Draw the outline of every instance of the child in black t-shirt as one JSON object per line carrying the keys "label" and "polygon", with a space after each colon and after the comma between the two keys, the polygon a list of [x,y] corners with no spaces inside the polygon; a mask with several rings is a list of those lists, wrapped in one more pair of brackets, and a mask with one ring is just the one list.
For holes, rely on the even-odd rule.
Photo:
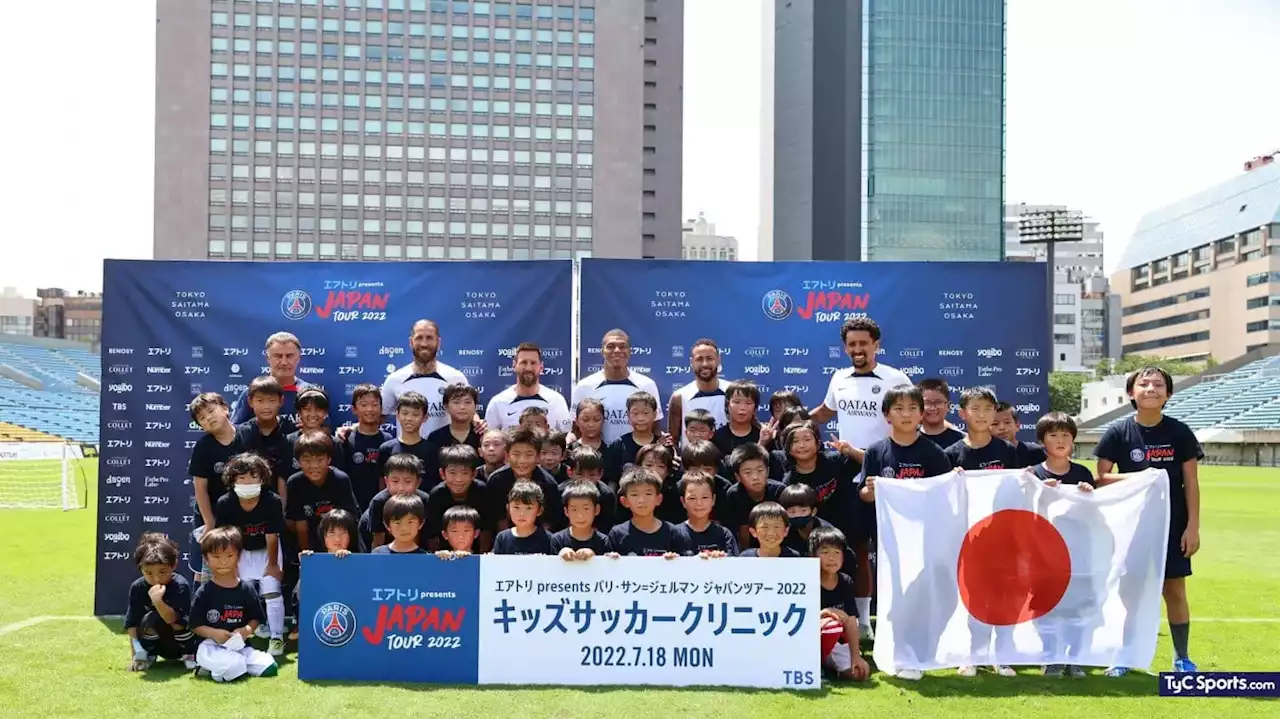
{"label": "child in black t-shirt", "polygon": [[[834,529],[833,525],[817,516],[817,492],[811,487],[804,484],[787,485],[782,491],[776,500],[787,512],[789,527],[782,545],[795,551],[802,556],[810,555],[809,539],[817,529]],[[844,570],[851,573],[856,564],[856,560],[851,549],[846,544],[845,549]]]}
{"label": "child in black t-shirt", "polygon": [[716,419],[710,412],[704,409],[698,408],[690,411],[684,415],[682,442],[684,446],[697,441],[711,441],[716,433]]}
{"label": "child in black t-shirt", "polygon": [[351,480],[359,509],[364,511],[381,488],[382,474],[380,468],[385,459],[381,457],[380,449],[383,444],[393,439],[390,433],[381,428],[383,417],[381,391],[378,386],[370,383],[361,383],[352,390],[352,409],[358,423],[348,432],[339,431],[340,450],[336,452],[337,458],[335,465],[347,474]]}
{"label": "child in black t-shirt", "polygon": [[919,430],[923,407],[923,397],[920,388],[905,384],[890,388],[885,394],[882,404],[882,411],[891,428],[889,436],[872,444],[864,453],[862,477],[865,491],[860,490],[862,499],[869,502],[874,501],[874,480],[878,477],[901,479],[916,479],[943,475],[950,472],[951,464],[946,454],[933,443],[926,440]]}
{"label": "child in black t-shirt", "polygon": [[198,643],[188,626],[192,597],[191,585],[186,578],[176,573],[179,552],[176,543],[160,533],[145,533],[134,552],[134,562],[143,575],[131,584],[124,626],[130,639],[132,654],[129,671],[142,671],[150,668],[158,656],[168,660],[185,662],[188,669],[195,669],[195,650]]}
{"label": "child in black t-shirt", "polygon": [[1020,425],[1016,409],[1011,403],[1001,400],[996,404],[996,414],[992,426],[992,434],[1014,445],[1025,457],[1028,464],[1035,464],[1044,461],[1046,455],[1042,444],[1024,442],[1017,438]]}
{"label": "child in black t-shirt", "polygon": [[516,481],[508,494],[507,513],[511,522],[511,527],[502,531],[495,539],[493,553],[501,555],[543,555],[551,553],[551,536],[538,520],[543,512],[544,502],[544,492],[538,484],[528,481]]}
{"label": "child in black t-shirt", "polygon": [[[418,458],[421,463],[421,487],[428,492],[440,481],[438,475],[433,476],[428,474],[428,468],[436,466],[435,449],[419,432],[427,414],[427,400],[417,392],[409,391],[397,398],[396,415],[398,434],[396,438],[384,443],[379,449],[380,462],[385,463],[389,457],[402,453],[408,453]],[[385,467],[381,467],[382,472],[385,477]]]}
{"label": "child in black t-shirt", "polygon": [[477,514],[474,524],[478,534],[478,542],[475,546],[467,545],[467,551],[487,552],[492,545],[493,537],[491,522],[486,521],[485,514],[489,510],[488,483],[475,477],[475,469],[478,463],[477,451],[470,444],[455,444],[441,449],[439,453],[440,474],[443,481],[428,494],[427,505],[427,524],[431,537],[430,547],[441,547],[447,510],[457,506],[468,506],[476,510]]}
{"label": "child in black t-shirt", "polygon": [[277,495],[264,488],[270,483],[270,468],[265,460],[255,454],[245,453],[232,458],[224,472],[224,481],[234,490],[220,499],[215,509],[216,526],[234,526],[241,532],[242,546],[237,572],[241,580],[253,583],[265,602],[269,642],[268,653],[272,656],[284,655],[285,602],[283,596],[283,554],[280,540],[285,530],[284,510]]}
{"label": "child in black t-shirt", "polygon": [[[733,450],[740,445],[762,443],[762,428],[757,416],[757,410],[760,400],[759,388],[752,382],[743,380],[730,383],[725,390],[725,398],[727,423],[716,430],[712,440],[723,457],[730,456]],[[765,436],[764,440],[771,439]]]}
{"label": "child in black t-shirt", "polygon": [[[601,494],[596,482],[574,479],[561,486],[562,500],[568,520],[568,527],[554,534],[551,538],[550,553],[555,554],[567,561],[583,561],[612,551],[608,537],[596,529],[595,523],[601,511],[600,502]],[[575,450],[575,456],[582,452],[596,453],[592,448],[585,447]]]}
{"label": "child in black t-shirt", "polygon": [[391,543],[373,548],[371,554],[427,554],[419,545],[418,540],[424,526],[426,513],[425,504],[417,494],[394,494],[384,503],[381,520],[391,535]]}
{"label": "child in black t-shirt", "polygon": [[[793,391],[784,389],[773,392],[769,400],[770,419],[768,423],[770,441],[760,443],[770,452],[780,449],[780,441],[783,430],[796,419],[794,414],[784,417],[784,412],[792,408],[804,411],[804,405],[798,394]],[[806,410],[803,419],[808,419]]]}
{"label": "child in black t-shirt", "polygon": [[653,444],[668,446],[671,442],[670,437],[662,433],[656,423],[658,407],[657,400],[651,393],[644,391],[633,392],[627,399],[626,406],[631,431],[624,434],[609,445],[605,453],[609,465],[606,469],[606,479],[615,483],[632,466],[638,464],[638,454],[641,448]]}
{"label": "child in black t-shirt", "polygon": [[507,433],[501,430],[490,429],[484,433],[481,439],[480,458],[483,463],[475,472],[478,479],[486,480],[506,464],[508,447],[507,440]]}
{"label": "child in black t-shirt", "polygon": [[515,427],[508,432],[507,443],[507,465],[491,474],[486,481],[486,492],[491,514],[495,521],[496,528],[505,529],[512,524],[506,513],[511,489],[520,482],[531,482],[537,484],[542,491],[541,522],[548,530],[557,531],[564,526],[564,516],[557,484],[554,478],[538,465],[538,459],[545,436],[525,427]]}
{"label": "child in black t-shirt", "polygon": [[750,530],[750,511],[761,502],[776,501],[784,487],[783,483],[768,478],[768,460],[763,448],[755,444],[745,444],[735,449],[729,460],[729,464],[737,482],[727,489],[724,500],[725,510],[722,516],[727,527],[736,533],[738,546],[741,551],[756,546]]}
{"label": "child in black t-shirt", "polygon": [[596,503],[598,510],[595,514],[592,524],[598,531],[607,533],[618,521],[618,510],[617,495],[613,488],[603,480],[605,460],[597,449],[586,445],[579,445],[571,451],[567,465],[570,481],[561,485],[562,497],[564,487],[570,482],[579,482],[588,484],[596,489]]}
{"label": "child in black t-shirt", "polygon": [[1037,441],[1044,449],[1046,457],[1042,462],[1031,468],[1033,474],[1050,486],[1065,485],[1076,485],[1080,491],[1088,492],[1094,490],[1095,480],[1093,474],[1087,467],[1071,461],[1075,441],[1077,434],[1077,425],[1069,415],[1061,412],[1052,412],[1040,418],[1036,425]]}
{"label": "child in black t-shirt", "polygon": [[444,387],[442,398],[449,419],[449,423],[430,433],[425,439],[431,447],[431,464],[425,468],[425,472],[434,482],[439,474],[438,454],[442,448],[462,444],[467,445],[478,451],[481,445],[481,439],[474,429],[475,419],[477,412],[478,392],[475,387],[462,383],[455,383]]}
{"label": "child in black t-shirt", "polygon": [[[420,490],[421,462],[416,456],[406,453],[400,453],[387,458],[383,463],[385,488],[373,497],[365,514],[368,520],[369,533],[368,544],[372,550],[388,543],[388,528],[383,518],[386,504],[393,496],[417,496],[424,502],[424,508],[429,500],[429,494]],[[418,545],[425,545],[432,532],[425,524],[421,529]]]}
{"label": "child in black t-shirt", "polygon": [[221,480],[226,461],[242,451],[235,426],[230,422],[229,415],[230,410],[222,396],[213,392],[199,394],[190,404],[189,409],[192,418],[206,433],[196,441],[189,458],[188,473],[192,478],[195,504],[203,529],[214,528],[214,506],[226,489]]}
{"label": "child in black t-shirt", "polygon": [[[595,449],[607,458],[607,444],[603,438],[604,410],[603,404],[599,399],[592,397],[585,397],[578,402],[574,424],[576,428],[576,439],[566,450],[571,451],[578,446],[588,446]],[[615,485],[618,479],[607,476],[608,468],[606,468],[606,480]]]}
{"label": "child in black t-shirt", "polygon": [[211,675],[215,681],[224,682],[231,681],[247,673],[253,676],[274,676],[279,671],[276,662],[269,654],[255,649],[248,644],[263,616],[260,597],[253,587],[239,578],[237,569],[242,548],[241,534],[237,528],[228,526],[212,529],[201,537],[200,549],[211,572],[211,580],[197,589],[192,605],[192,628],[194,633],[203,639],[195,653],[200,675]]}
{"label": "child in black t-shirt", "polygon": [[1010,443],[995,436],[992,431],[998,400],[993,390],[989,386],[968,387],[961,395],[961,416],[967,424],[968,435],[945,450],[953,466],[972,471],[983,470],[1015,469],[1035,465],[1034,457]]}
{"label": "child in black t-shirt", "polygon": [[820,573],[821,613],[823,617],[831,616],[837,620],[844,629],[841,639],[823,659],[823,667],[833,671],[840,679],[858,681],[864,680],[869,676],[870,668],[859,652],[860,637],[855,605],[856,601],[853,579],[842,571],[848,549],[844,535],[836,529],[828,526],[814,529],[809,535],[807,555],[819,559]]}
{"label": "child in black t-shirt", "polygon": [[539,455],[539,465],[547,472],[554,477],[558,484],[563,484],[569,480],[569,474],[566,461],[567,447],[567,435],[561,430],[552,430],[547,434]]}
{"label": "child in black t-shirt", "polygon": [[642,467],[634,467],[623,476],[619,486],[619,502],[632,513],[630,520],[613,527],[607,535],[614,554],[629,556],[661,556],[668,559],[673,559],[689,552],[689,546],[673,531],[674,527],[654,514],[663,501],[663,483],[655,473]]}
{"label": "child in black t-shirt", "polygon": [[323,516],[334,509],[343,509],[354,515],[359,513],[348,475],[331,467],[334,443],[332,438],[320,430],[302,433],[293,446],[303,470],[289,477],[287,498],[285,502],[287,520],[290,525],[300,551],[321,545],[322,540],[318,532],[319,523]]}
{"label": "child in black t-shirt", "polygon": [[702,469],[685,471],[679,483],[680,501],[686,512],[687,520],[675,526],[674,532],[688,545],[690,554],[711,558],[738,555],[738,546],[733,532],[711,519],[716,502],[716,486],[714,475]]}
{"label": "child in black t-shirt", "polygon": [[443,559],[453,559],[470,555],[478,540],[481,517],[480,511],[470,505],[455,505],[445,510],[442,520],[442,534],[445,547],[435,552],[436,556]]}
{"label": "child in black t-shirt", "polygon": [[924,411],[921,419],[920,430],[924,438],[931,441],[940,449],[944,450],[965,437],[964,433],[949,425],[947,418],[951,410],[951,391],[946,381],[940,378],[926,378],[917,385],[921,392]]}
{"label": "child in black t-shirt", "polygon": [[[363,551],[359,535],[357,518],[351,513],[342,509],[335,509],[324,515],[319,524],[319,532],[322,542],[318,551],[331,554],[340,559],[344,558],[355,552]],[[296,603],[300,589],[301,581],[294,585],[294,602]],[[289,635],[289,641],[295,641],[299,638],[296,627]],[[300,552],[300,557],[312,555],[316,550],[307,549]]]}
{"label": "child in black t-shirt", "polygon": [[[330,406],[328,395],[321,386],[309,386],[299,391],[294,402],[297,415],[297,429],[285,436],[291,448],[303,431],[323,431],[327,425]],[[339,449],[342,445],[335,442],[335,453],[334,464],[340,467],[343,463],[343,458],[339,456]],[[289,474],[301,470],[295,455],[292,462],[292,470]]]}
{"label": "child in black t-shirt", "polygon": [[[1166,470],[1169,479],[1170,515],[1163,593],[1175,655],[1172,669],[1177,673],[1197,672],[1197,667],[1188,655],[1190,612],[1186,592],[1186,577],[1191,576],[1191,558],[1200,548],[1200,494],[1197,463],[1205,456],[1194,431],[1181,421],[1163,414],[1163,410],[1174,389],[1172,377],[1160,367],[1148,366],[1134,372],[1126,379],[1126,390],[1137,413],[1114,423],[1105,430],[1096,447],[1098,486],[1122,480],[1128,475],[1151,468]],[[1111,667],[1104,672],[1111,677],[1123,676],[1129,669],[1122,667]]]}
{"label": "child in black t-shirt", "polygon": [[803,555],[782,545],[788,530],[789,524],[787,512],[778,502],[763,502],[752,508],[749,518],[751,536],[758,542],[758,548],[745,549],[740,556],[745,557],[776,558],[798,558]]}
{"label": "child in black t-shirt", "polygon": [[254,417],[236,427],[241,451],[253,452],[263,457],[271,466],[274,489],[283,501],[287,503],[287,479],[293,473],[292,464],[294,454],[288,436],[294,429],[292,423],[287,423],[278,414],[284,399],[284,389],[274,377],[265,374],[251,381],[247,390],[248,401]]}
{"label": "child in black t-shirt", "polygon": [[[681,470],[677,468],[672,448],[660,443],[651,443],[640,448],[636,454],[634,466],[645,468],[655,474],[662,482],[663,501],[658,507],[656,513],[657,517],[674,525],[684,521],[686,517],[684,508],[680,501],[680,495],[678,486]],[[682,456],[700,448],[711,453],[713,466],[718,458],[718,451],[708,442],[702,441],[686,445]],[[621,522],[630,518],[630,511],[622,508],[617,512],[616,521]]]}

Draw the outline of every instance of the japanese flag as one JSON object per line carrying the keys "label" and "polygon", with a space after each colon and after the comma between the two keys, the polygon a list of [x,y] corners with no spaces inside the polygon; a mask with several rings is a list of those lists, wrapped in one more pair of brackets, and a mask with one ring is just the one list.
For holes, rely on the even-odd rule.
{"label": "japanese flag", "polygon": [[1169,519],[1169,480],[1164,470],[1150,470],[1086,494],[1074,486],[1049,487],[1024,470],[953,473],[919,480],[879,480],[876,485],[878,622],[873,657],[881,669],[935,669],[970,665],[1067,664],[1145,668],[1152,664],[1157,638]]}

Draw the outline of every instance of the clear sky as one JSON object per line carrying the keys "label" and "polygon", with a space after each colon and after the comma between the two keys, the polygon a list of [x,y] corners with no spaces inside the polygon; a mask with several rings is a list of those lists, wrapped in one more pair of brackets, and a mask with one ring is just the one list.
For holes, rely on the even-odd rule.
{"label": "clear sky", "polygon": [[[1103,222],[1110,268],[1141,214],[1237,174],[1246,159],[1280,148],[1280,94],[1274,90],[1275,39],[1280,36],[1280,1],[1259,0],[1009,0],[1006,195],[1012,201],[1075,206]],[[59,41],[53,45],[39,32],[12,33],[0,47],[0,74],[9,99],[0,126],[0,286],[15,286],[31,295],[37,285],[100,290],[102,258],[149,258],[152,233],[155,3],[67,0],[59,4]],[[745,259],[755,258],[758,218],[763,17],[762,0],[686,0],[684,156],[684,215],[705,212],[721,233],[737,236]],[[49,18],[46,3],[11,3],[5,12],[6,27],[39,29]]]}

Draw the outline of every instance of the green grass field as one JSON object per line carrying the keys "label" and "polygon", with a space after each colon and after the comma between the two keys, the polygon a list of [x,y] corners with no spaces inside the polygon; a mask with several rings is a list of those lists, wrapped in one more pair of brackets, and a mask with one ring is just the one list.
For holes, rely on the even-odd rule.
{"label": "green grass field", "polygon": [[[144,675],[124,671],[131,652],[118,622],[91,619],[96,522],[95,510],[0,510],[0,717],[128,717],[179,714],[185,709],[203,716],[254,717],[372,716],[569,718],[710,716],[743,719],[810,716],[884,716],[909,711],[915,716],[1058,717],[1087,710],[1091,716],[1151,718],[1160,716],[1277,717],[1276,701],[1219,699],[1159,699],[1155,677],[1135,673],[1123,679],[1047,680],[1028,668],[1012,680],[987,674],[969,680],[947,672],[930,673],[921,683],[904,682],[877,674],[866,685],[832,685],[817,692],[690,689],[548,688],[515,689],[438,687],[429,685],[310,683],[298,682],[292,654],[284,659],[279,677],[218,685],[162,663]],[[1203,543],[1189,587],[1193,613],[1192,654],[1202,671],[1277,671],[1280,661],[1280,470],[1203,467]],[[1163,632],[1154,672],[1167,668],[1172,653],[1167,632]],[[89,467],[89,508],[95,507],[96,476]],[[537,657],[512,657],[510,661],[537,661]]]}

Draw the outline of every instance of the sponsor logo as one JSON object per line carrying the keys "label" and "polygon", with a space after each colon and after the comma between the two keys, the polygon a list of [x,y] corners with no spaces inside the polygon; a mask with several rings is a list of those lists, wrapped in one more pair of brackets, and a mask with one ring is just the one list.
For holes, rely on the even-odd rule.
{"label": "sponsor logo", "polygon": [[960,349],[944,349],[938,351],[938,356],[946,356],[961,357],[964,355],[964,351]]}
{"label": "sponsor logo", "polygon": [[819,322],[834,322],[866,317],[866,313],[871,297],[869,293],[855,293],[844,291],[809,291],[803,306],[796,308],[796,313],[801,319]]}
{"label": "sponsor logo", "polygon": [[169,459],[148,458],[144,460],[144,467],[168,467],[171,463]]}
{"label": "sponsor logo", "polygon": [[108,374],[119,374],[117,375],[129,374],[133,371],[133,367],[131,365],[123,364],[111,365],[108,369]]}
{"label": "sponsor logo", "polygon": [[127,476],[115,475],[109,475],[105,481],[107,485],[117,487],[131,483],[131,478]]}
{"label": "sponsor logo", "polygon": [[288,292],[283,296],[280,305],[280,310],[286,318],[294,321],[301,320],[309,315],[313,305],[311,297],[306,291],[294,289]]}
{"label": "sponsor logo", "polygon": [[842,348],[838,346],[829,346],[828,351],[828,358],[837,358],[841,357],[844,353]]}
{"label": "sponsor logo", "polygon": [[883,388],[879,385],[873,385],[872,388],[872,393],[875,394],[879,394],[881,393]]}
{"label": "sponsor logo", "polygon": [[939,369],[938,373],[940,376],[953,377],[963,376],[963,372],[962,368],[955,366],[950,366]]}
{"label": "sponsor logo", "polygon": [[200,383],[191,383],[190,388],[190,392],[194,395],[200,395],[203,391],[203,385]]}
{"label": "sponsor logo", "polygon": [[692,370],[689,365],[669,365],[665,367],[665,373],[668,375],[688,373]]}
{"label": "sponsor logo", "polygon": [[111,407],[112,411],[120,412],[124,412],[128,410],[128,406],[127,403],[121,402],[112,402]]}
{"label": "sponsor logo", "polygon": [[165,366],[147,366],[147,374],[172,374],[172,368]]}
{"label": "sponsor logo", "polygon": [[[301,349],[300,356],[325,356],[327,351],[326,348],[320,347],[305,347]],[[266,374],[267,368],[264,368],[263,372]]]}
{"label": "sponsor logo", "polygon": [[784,350],[784,356],[808,356],[809,352],[809,348],[786,347]]}
{"label": "sponsor logo", "polygon": [[172,353],[172,349],[164,347],[148,347],[147,356],[170,356]]}
{"label": "sponsor logo", "polygon": [[552,347],[554,348],[546,348],[542,349],[542,354],[544,358],[559,358],[563,356],[563,349]]}
{"label": "sponsor logo", "polygon": [[671,358],[680,358],[684,356],[685,349],[683,345],[673,345],[671,351]]}
{"label": "sponsor logo", "polygon": [[998,348],[983,348],[976,351],[978,357],[987,359],[1003,357],[1003,351]]}
{"label": "sponsor logo", "polygon": [[909,377],[920,376],[924,374],[924,369],[919,366],[900,367],[899,369],[903,374]]}
{"label": "sponsor logo", "polygon": [[184,366],[184,375],[206,375],[210,374],[210,368],[201,366]]}
{"label": "sponsor logo", "polygon": [[361,375],[365,371],[363,366],[340,366],[338,369],[338,375]]}
{"label": "sponsor logo", "polygon": [[170,430],[172,427],[172,423],[167,421],[147,421],[145,424],[145,431],[155,431]]}
{"label": "sponsor logo", "polygon": [[1003,368],[999,366],[987,366],[981,365],[977,367],[977,372],[979,377],[990,377],[1003,372]]}
{"label": "sponsor logo", "polygon": [[133,444],[133,440],[110,439],[106,441],[106,448],[132,448]]}
{"label": "sponsor logo", "polygon": [[804,367],[784,366],[783,370],[783,374],[798,375],[803,375],[808,373],[808,369]]}
{"label": "sponsor logo", "polygon": [[134,355],[134,349],[132,348],[112,347],[107,350],[108,355]]}
{"label": "sponsor logo", "polygon": [[358,354],[358,348],[355,346],[346,346],[344,350],[344,356],[349,359],[357,358]]}
{"label": "sponsor logo", "polygon": [[1016,388],[1016,394],[1031,395],[1038,394],[1040,390],[1039,386],[1035,385],[1021,385]]}
{"label": "sponsor logo", "polygon": [[1027,348],[1019,349],[1015,352],[1015,357],[1022,359],[1034,359],[1040,357],[1040,353],[1039,349]]}
{"label": "sponsor logo", "polygon": [[1130,457],[1132,461],[1137,462],[1143,462],[1146,458],[1145,451],[1141,448],[1133,448],[1130,452]]}
{"label": "sponsor logo", "polygon": [[392,363],[388,363],[385,368],[385,371],[389,374],[396,370],[396,366]]}
{"label": "sponsor logo", "polygon": [[1030,376],[1041,376],[1041,369],[1037,367],[1036,368],[1030,367],[1018,367],[1015,372],[1015,376],[1023,377]]}
{"label": "sponsor logo", "polygon": [[641,355],[647,356],[652,354],[652,348],[646,347],[636,346],[631,348],[631,352],[632,356],[636,356]]}
{"label": "sponsor logo", "polygon": [[122,393],[131,392],[133,389],[132,385],[128,383],[114,383],[108,385],[108,391],[111,393]]}
{"label": "sponsor logo", "polygon": [[125,457],[112,457],[105,460],[106,466],[121,467],[129,466],[131,462],[129,458]]}
{"label": "sponsor logo", "polygon": [[129,504],[131,501],[131,497],[122,495],[104,495],[104,504],[110,505],[119,504]]}
{"label": "sponsor logo", "polygon": [[769,348],[756,346],[746,348],[743,352],[744,355],[751,358],[762,358],[770,355]]}
{"label": "sponsor logo", "polygon": [[147,403],[144,408],[148,411],[171,411],[171,405],[167,404]]}
{"label": "sponsor logo", "polygon": [[168,516],[158,515],[144,515],[142,518],[143,523],[156,524],[168,523],[170,520]]}
{"label": "sponsor logo", "polygon": [[223,357],[244,357],[248,356],[249,352],[248,348],[223,348]]}
{"label": "sponsor logo", "polygon": [[505,377],[514,376],[514,368],[507,366],[500,366],[498,369],[498,377]]}
{"label": "sponsor logo", "polygon": [[[809,392],[809,385],[784,385],[783,389],[799,394],[804,394]],[[770,409],[767,405],[763,405],[758,409],[762,412],[766,412]]]}
{"label": "sponsor logo", "polygon": [[1037,413],[1041,411],[1041,405],[1034,403],[1017,404],[1015,407],[1016,412],[1020,414],[1025,413]]}
{"label": "sponsor logo", "polygon": [[[394,357],[405,354],[406,350],[402,347],[386,346],[381,346],[378,351],[379,356]],[[482,350],[460,350],[457,354],[469,354],[472,352],[484,353]]]}
{"label": "sponsor logo", "polygon": [[132,426],[131,421],[121,420],[112,420],[107,423],[107,428],[111,430],[122,431],[130,430]]}
{"label": "sponsor logo", "polygon": [[301,367],[296,370],[297,374],[316,375],[323,374],[325,370],[321,367],[312,367]]}
{"label": "sponsor logo", "polygon": [[174,293],[174,298],[171,302],[170,306],[173,311],[173,316],[177,318],[205,318],[205,310],[210,308],[205,292],[179,291]]}
{"label": "sponsor logo", "polygon": [[148,384],[146,391],[149,393],[169,393],[173,391],[173,385],[169,384]]}
{"label": "sponsor logo", "polygon": [[144,497],[144,505],[161,505],[169,503],[169,497],[165,496],[159,496],[149,495]]}
{"label": "sponsor logo", "polygon": [[794,301],[788,293],[778,288],[765,293],[762,299],[762,310],[769,319],[779,321],[787,319],[792,313],[794,309]]}
{"label": "sponsor logo", "polygon": [[355,614],[349,606],[338,602],[331,602],[323,605],[318,609],[313,619],[313,630],[318,640],[326,646],[333,648],[341,647],[351,641],[356,635],[357,623]]}
{"label": "sponsor logo", "polygon": [[755,376],[768,374],[771,370],[770,367],[763,365],[752,365],[744,368],[743,373],[749,376]]}
{"label": "sponsor logo", "polygon": [[516,354],[516,350],[513,348],[499,348],[497,351],[498,356],[506,358],[514,358]]}
{"label": "sponsor logo", "polygon": [[166,441],[152,440],[144,441],[144,448],[163,449],[168,449],[170,446],[170,442]]}
{"label": "sponsor logo", "polygon": [[238,394],[245,391],[247,389],[247,385],[243,384],[237,384],[233,383],[224,385],[223,392],[229,394]]}
{"label": "sponsor logo", "polygon": [[238,363],[232,363],[229,368],[230,372],[230,377],[237,378],[241,377],[241,365]]}
{"label": "sponsor logo", "polygon": [[564,368],[560,367],[545,367],[545,365],[541,376],[560,376],[564,374]]}
{"label": "sponsor logo", "polygon": [[131,559],[131,554],[127,552],[113,551],[107,551],[103,553],[103,561],[119,561]]}
{"label": "sponsor logo", "polygon": [[125,532],[114,532],[110,533],[104,533],[103,540],[114,543],[125,543],[130,541],[131,535]]}
{"label": "sponsor logo", "polygon": [[652,372],[652,368],[648,366],[633,365],[629,368],[636,372],[643,374],[648,374]]}
{"label": "sponsor logo", "polygon": [[196,359],[203,359],[204,355],[203,348],[202,346],[192,346],[190,354],[191,358]]}
{"label": "sponsor logo", "polygon": [[106,523],[114,523],[121,524],[128,523],[129,519],[127,514],[114,513],[116,514],[107,514],[103,515],[103,521]]}
{"label": "sponsor logo", "polygon": [[[485,350],[481,349],[467,348],[465,349],[459,349],[454,353],[458,356],[483,356]],[[379,355],[395,356],[404,352],[401,348],[388,347],[384,347],[380,349]],[[499,355],[510,357],[515,355],[512,349],[507,355]]]}

